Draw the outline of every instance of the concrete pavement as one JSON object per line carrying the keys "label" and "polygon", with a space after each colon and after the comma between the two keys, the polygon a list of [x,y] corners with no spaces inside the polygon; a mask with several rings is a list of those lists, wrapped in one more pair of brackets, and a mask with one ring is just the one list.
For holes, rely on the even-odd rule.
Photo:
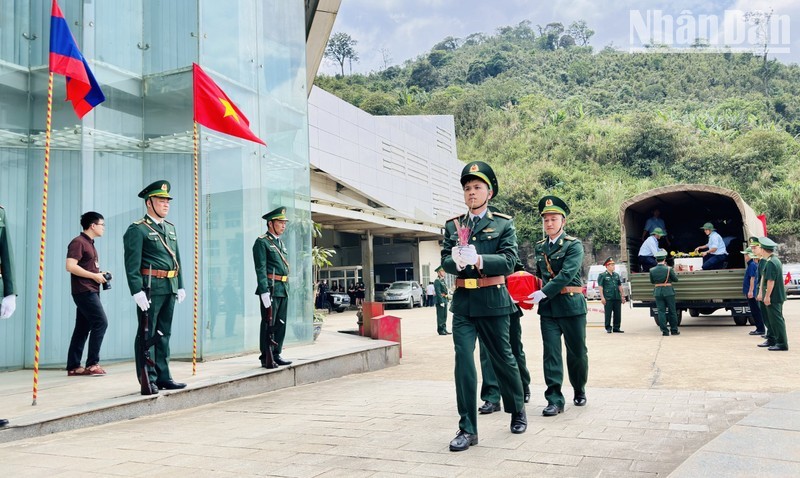
{"label": "concrete pavement", "polygon": [[[457,430],[451,339],[436,335],[433,309],[393,310],[403,318],[403,357],[398,365],[371,371],[354,369],[340,379],[283,388],[265,393],[119,422],[0,444],[0,473],[4,476],[134,476],[165,472],[177,476],[389,477],[394,476],[668,476],[749,476],[765,472],[770,476],[798,476],[800,461],[796,445],[800,436],[800,377],[796,365],[799,301],[790,301],[785,308],[792,351],[771,353],[754,346],[759,340],[747,334],[751,327],[735,327],[730,318],[685,318],[681,336],[664,338],[642,309],[623,309],[623,334],[605,334],[600,314],[590,313],[587,337],[590,361],[587,407],[570,407],[560,416],[546,419],[538,414],[544,405],[537,316],[529,312],[523,319],[523,338],[533,381],[527,434],[513,435],[508,431],[509,414],[497,413],[479,418],[480,444],[461,454],[449,452],[446,446]],[[355,328],[353,312],[329,316],[315,350],[340,347],[338,330]],[[213,380],[224,383],[226,375],[239,377],[220,398],[228,398],[254,378],[239,376],[256,357],[232,359]],[[79,378],[82,387],[103,388],[122,386],[129,395],[135,379],[126,363],[118,374],[97,378]],[[24,409],[41,407],[56,398],[41,396],[38,407],[30,407],[29,390],[6,396],[7,373],[0,375],[0,406]],[[210,380],[212,363],[200,364],[203,376],[185,392],[169,392],[170,398],[196,390],[202,380]],[[64,375],[64,385],[56,395],[87,396]],[[18,423],[34,418],[17,411],[3,415]],[[290,360],[305,355],[299,346],[284,353]],[[360,343],[376,344],[361,338],[343,336]]]}

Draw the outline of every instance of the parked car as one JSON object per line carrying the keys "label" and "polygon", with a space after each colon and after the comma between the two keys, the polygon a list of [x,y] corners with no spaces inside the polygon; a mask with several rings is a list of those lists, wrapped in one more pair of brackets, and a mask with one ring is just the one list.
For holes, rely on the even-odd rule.
{"label": "parked car", "polygon": [[374,289],[375,292],[374,297],[375,302],[384,302],[384,292],[392,285],[389,283],[376,283]]}
{"label": "parked car", "polygon": [[348,309],[350,305],[350,299],[347,293],[339,292],[335,292],[328,291],[326,294],[326,299],[323,304],[323,308],[327,308],[329,312],[334,311],[341,313]]}
{"label": "parked car", "polygon": [[383,303],[387,305],[403,305],[409,309],[416,306],[422,306],[423,296],[424,289],[415,281],[398,281],[391,284],[391,286],[384,291]]}
{"label": "parked car", "polygon": [[[586,282],[584,295],[590,300],[600,300],[599,289],[597,285],[598,275],[607,269],[601,265],[594,265],[590,267]],[[631,290],[630,283],[628,280],[628,270],[626,264],[616,264],[615,270],[621,277],[624,294],[626,300],[630,300]]]}
{"label": "parked car", "polygon": [[783,273],[787,296],[790,295],[800,295],[800,263],[790,263],[788,264],[783,264]]}

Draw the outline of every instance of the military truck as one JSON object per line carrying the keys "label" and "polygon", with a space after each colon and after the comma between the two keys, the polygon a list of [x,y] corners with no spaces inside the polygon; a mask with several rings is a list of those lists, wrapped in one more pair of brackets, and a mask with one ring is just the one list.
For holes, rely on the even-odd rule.
{"label": "military truck", "polygon": [[[719,187],[700,184],[678,184],[653,189],[628,199],[621,204],[619,214],[621,226],[621,257],[626,258],[629,265],[632,303],[634,307],[649,307],[651,316],[657,320],[657,312],[653,294],[654,287],[649,280],[649,273],[643,273],[638,263],[638,253],[641,246],[645,223],[655,209],[659,209],[666,226],[666,238],[662,238],[660,246],[670,252],[687,253],[709,242],[701,226],[710,221],[726,243],[728,259],[724,269],[708,271],[698,270],[678,272],[680,281],[675,284],[677,316],[680,324],[684,310],[694,317],[723,309],[729,311],[736,325],[745,325],[752,320],[747,301],[742,292],[745,267],[744,257],[740,252],[745,246],[749,236],[764,236],[763,225],[752,209],[737,192]],[[673,266],[674,256],[670,254],[667,264]]]}

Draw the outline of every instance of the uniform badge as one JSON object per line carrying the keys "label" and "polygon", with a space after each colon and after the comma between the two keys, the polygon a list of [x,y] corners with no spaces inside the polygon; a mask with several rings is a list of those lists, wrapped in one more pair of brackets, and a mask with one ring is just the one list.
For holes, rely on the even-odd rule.
{"label": "uniform badge", "polygon": [[161,186],[161,189],[164,191],[168,191],[168,185],[165,183],[164,182]]}
{"label": "uniform badge", "polygon": [[545,206],[553,206],[553,203],[552,199],[547,199],[545,202]]}
{"label": "uniform badge", "polygon": [[472,164],[469,171],[472,172],[477,172],[479,171],[479,167],[478,164]]}

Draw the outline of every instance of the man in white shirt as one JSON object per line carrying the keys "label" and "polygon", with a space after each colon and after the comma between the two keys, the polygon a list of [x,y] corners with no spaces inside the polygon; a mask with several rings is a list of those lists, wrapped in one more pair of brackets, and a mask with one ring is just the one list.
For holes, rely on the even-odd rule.
{"label": "man in white shirt", "polygon": [[650,268],[655,267],[657,263],[655,256],[659,248],[658,240],[666,234],[662,228],[656,227],[651,233],[651,234],[643,243],[638,253],[638,261],[642,272],[649,272]]}
{"label": "man in white shirt", "polygon": [[728,258],[726,247],[723,238],[716,232],[712,223],[708,222],[701,226],[708,238],[708,244],[696,247],[694,252],[698,252],[702,249],[708,249],[701,253],[703,260],[702,270],[707,270],[722,269]]}

